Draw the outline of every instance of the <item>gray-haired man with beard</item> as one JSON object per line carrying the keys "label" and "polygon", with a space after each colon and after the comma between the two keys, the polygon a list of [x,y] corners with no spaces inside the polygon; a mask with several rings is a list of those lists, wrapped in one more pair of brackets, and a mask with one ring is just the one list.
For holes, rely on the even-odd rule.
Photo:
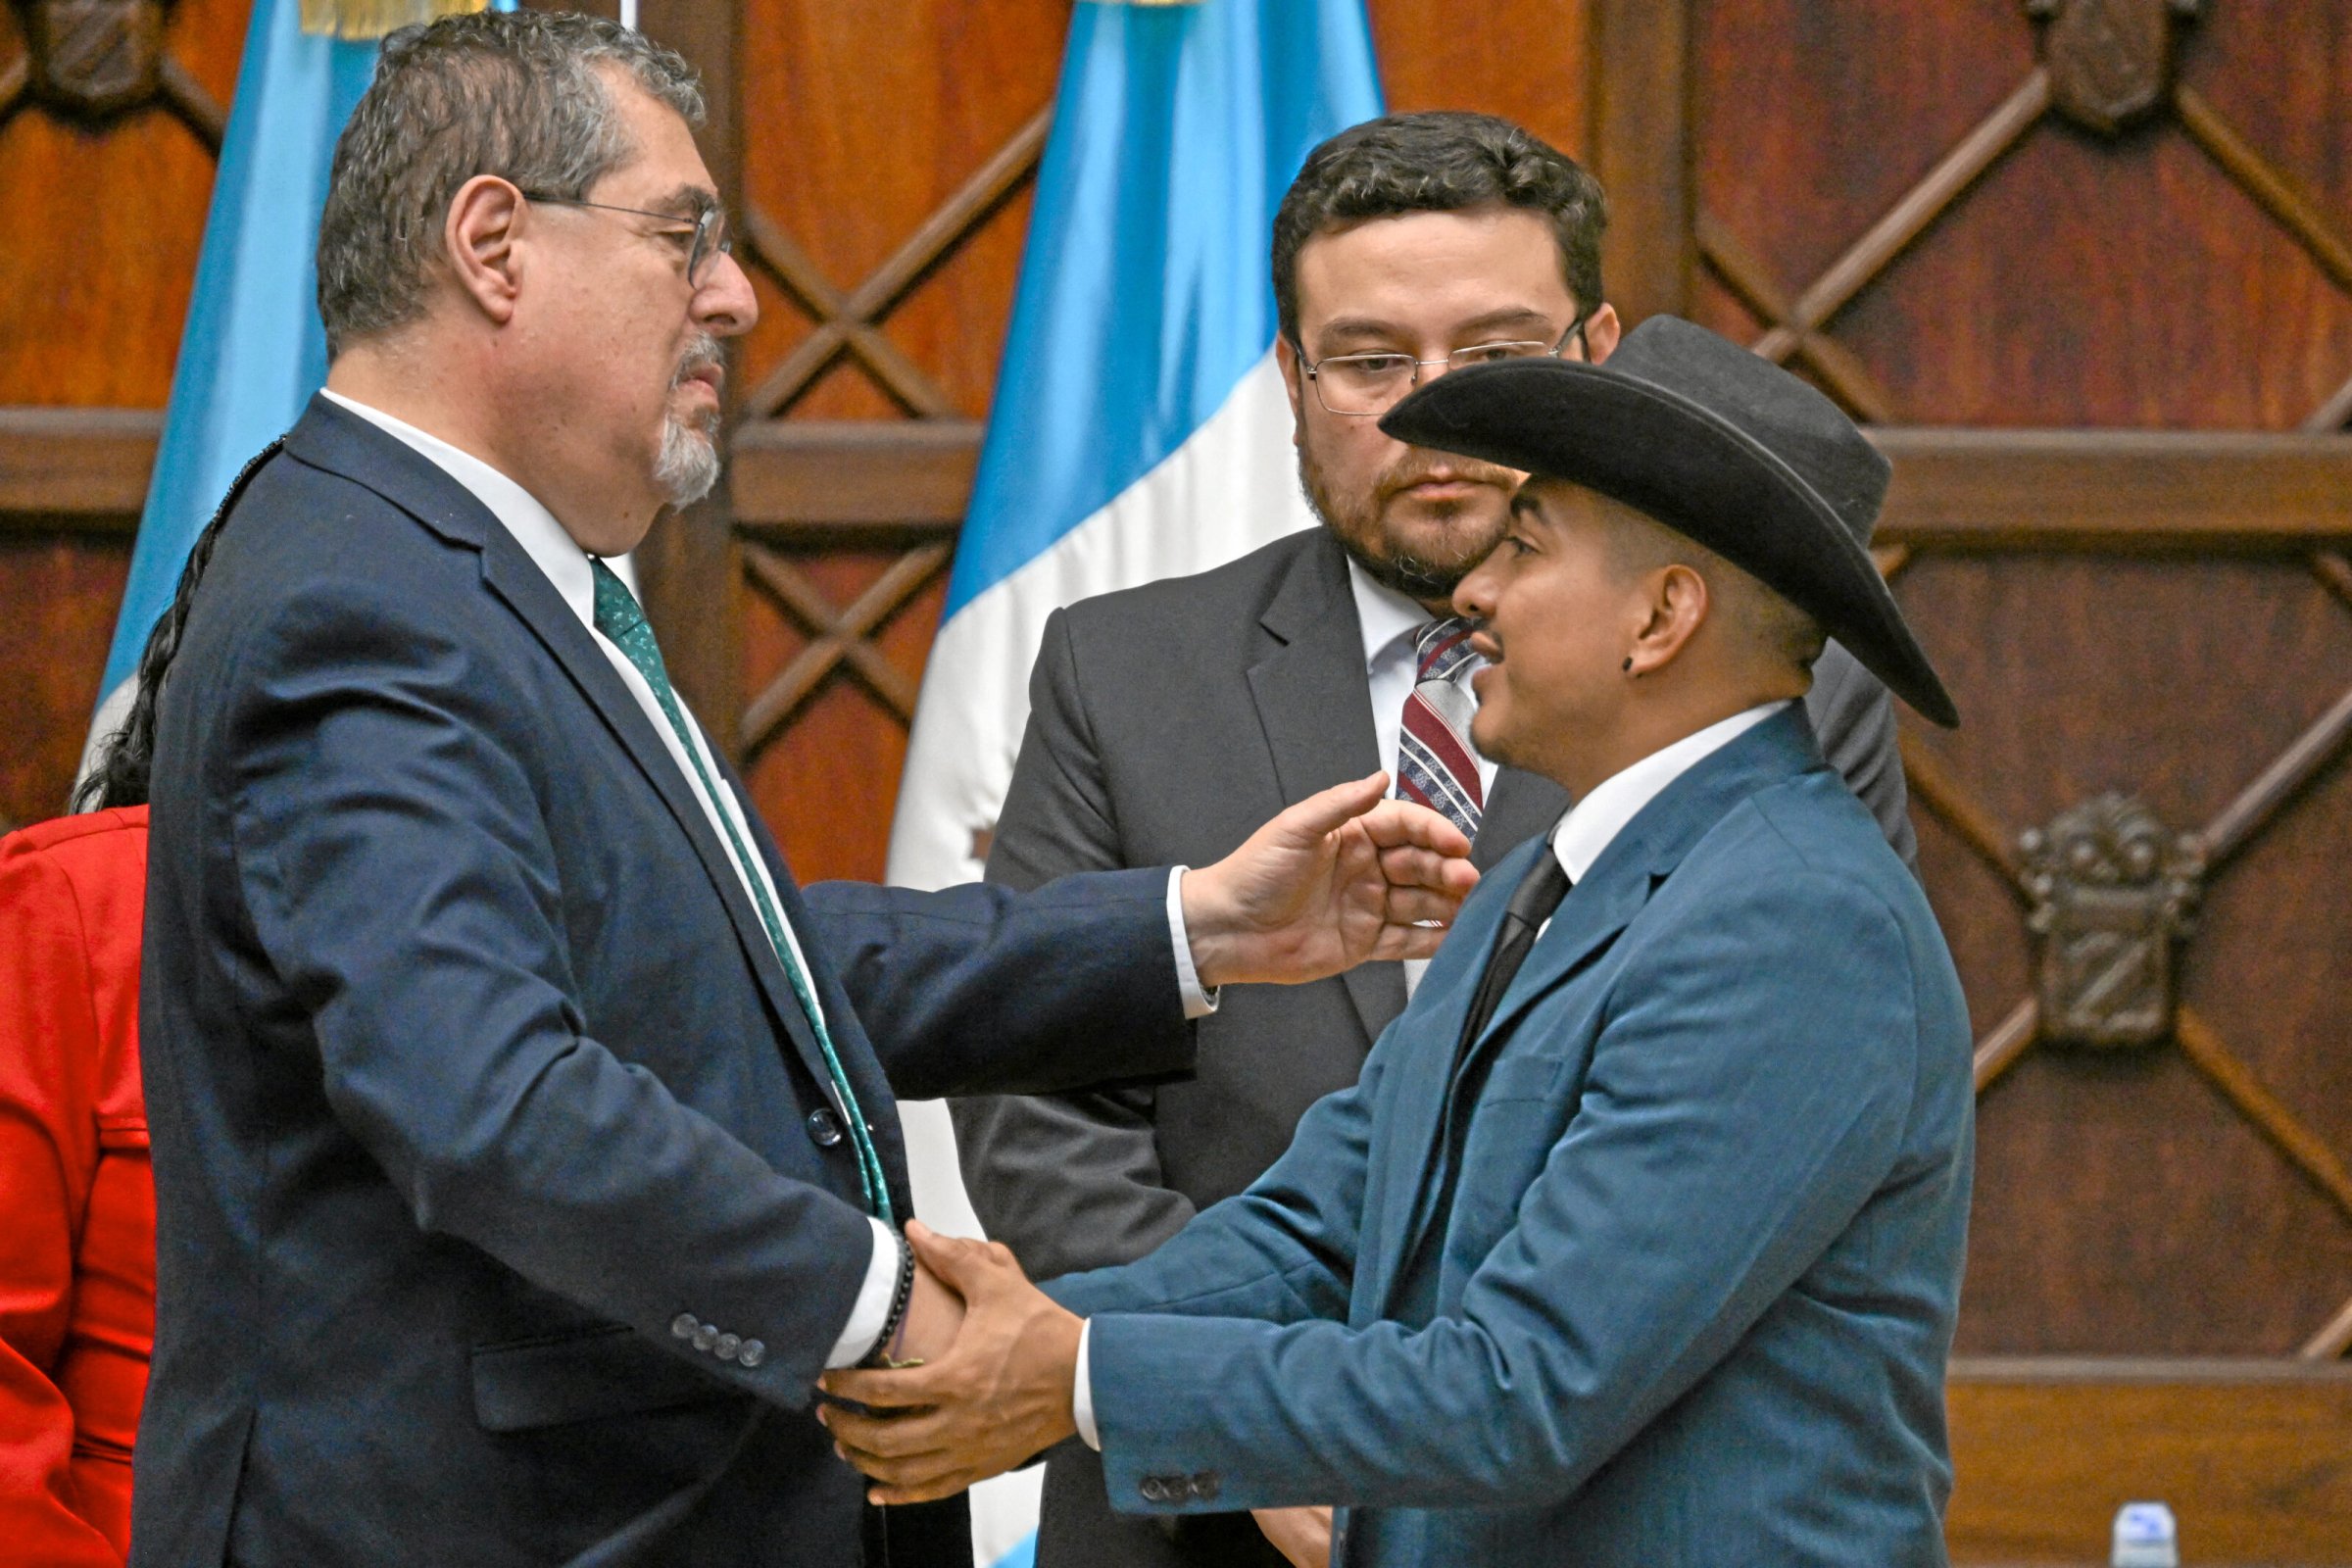
{"label": "gray-haired man with beard", "polygon": [[[1075,870],[1216,857],[1281,805],[1380,766],[1468,833],[1482,870],[1558,819],[1569,803],[1557,784],[1481,758],[1468,741],[1476,659],[1449,604],[1455,586],[1500,537],[1520,473],[1389,438],[1378,419],[1416,385],[1456,366],[1537,355],[1605,361],[1621,329],[1600,286],[1603,193],[1584,169],[1521,128],[1485,115],[1396,115],[1344,131],[1311,154],[1277,214],[1272,270],[1302,484],[1323,525],[1280,540],[1221,569],[1088,601],[1051,618],[1032,679],[1033,714],[987,863],[990,879],[1024,888]],[[1238,991],[1202,1025],[1196,1074],[1157,1087],[960,1102],[953,1108],[965,1180],[982,1222],[1038,1279],[1144,1256],[1208,1204],[1242,1191],[1282,1152],[1306,1106],[1354,1081],[1374,1039],[1402,1008],[1420,965],[1393,962],[1305,987]],[[1320,1561],[1318,1510],[1137,1519],[1110,1510],[1097,1455],[1069,1445],[1049,1462],[1039,1550],[1040,1568],[1269,1563]],[[1823,747],[1907,862],[1915,854],[1886,691],[1834,642],[1818,664],[1807,706]]]}
{"label": "gray-haired man with beard", "polygon": [[736,778],[678,701],[635,598],[603,559],[635,546],[662,507],[698,496],[715,475],[720,341],[757,318],[691,131],[701,101],[686,62],[618,25],[565,13],[460,17],[393,35],[338,147],[318,251],[330,379],[292,432],[248,468],[196,548],[159,646],[178,649],[159,701],[140,1019],[158,1210],[158,1324],[137,1462],[132,1559],[143,1566],[466,1568],[969,1564],[962,1505],[872,1511],[807,1409],[824,1369],[935,1355],[956,1334],[961,1304],[918,1266],[898,1226],[911,1204],[892,1094],[1046,1090],[1186,1067],[1203,987],[1327,975],[1361,957],[1428,953],[1469,881],[1465,839],[1436,816],[1380,800],[1376,777],[1323,794],[1221,862],[1065,879],[1037,893],[796,887]]}

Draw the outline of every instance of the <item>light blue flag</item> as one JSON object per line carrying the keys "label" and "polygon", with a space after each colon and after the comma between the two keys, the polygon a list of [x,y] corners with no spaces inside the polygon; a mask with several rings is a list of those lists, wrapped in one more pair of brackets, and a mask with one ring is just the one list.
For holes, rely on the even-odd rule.
{"label": "light blue flag", "polygon": [[1382,109],[1363,0],[1197,0],[1177,4],[1081,0],[1074,13],[997,394],[911,738],[890,855],[892,881],[935,886],[978,874],[973,835],[993,824],[1026,715],[1026,679],[1047,613],[1077,598],[1219,564],[1313,520],[1298,496],[1286,399],[1271,355],[1277,324],[1268,259],[1272,217],[1309,150]]}
{"label": "light blue flag", "polygon": [[957,549],[946,613],[951,617],[1125,491],[1198,431],[1272,346],[1277,321],[1267,260],[1273,215],[1308,151],[1337,131],[1382,112],[1362,0],[1199,0],[1193,4],[1083,3],[1075,8],[1053,131],[1041,170],[1031,234],[974,495]]}
{"label": "light blue flag", "polygon": [[[1083,597],[1218,565],[1313,521],[1299,493],[1287,396],[1272,354],[1277,324],[1268,259],[1273,216],[1309,150],[1382,109],[1363,0],[1199,0],[1175,4],[1082,0],[1075,9],[996,398],[911,736],[887,873],[899,885],[939,886],[976,878],[1027,718],[1027,678],[1050,612]],[[934,1103],[904,1106],[917,1209],[937,1229],[976,1235],[944,1110]],[[974,1490],[977,1561],[1018,1568],[1033,1552],[1037,1470]]]}
{"label": "light blue flag", "polygon": [[[372,75],[379,45],[303,32],[299,0],[255,0],[160,445],[92,727],[93,741],[112,733],[127,709],[137,662],[152,627],[171,602],[189,550],[245,463],[293,424],[327,373],[324,334],[316,307],[315,249],[335,142]],[[493,0],[494,9],[512,9],[513,0]]]}

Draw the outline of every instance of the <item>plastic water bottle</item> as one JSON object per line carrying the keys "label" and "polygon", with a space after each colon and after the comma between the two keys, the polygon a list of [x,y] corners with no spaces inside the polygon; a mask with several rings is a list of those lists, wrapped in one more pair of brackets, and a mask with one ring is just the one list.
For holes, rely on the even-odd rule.
{"label": "plastic water bottle", "polygon": [[2128,1502],[2118,1511],[2113,1528],[2112,1568],[2180,1568],[2177,1523],[2170,1506],[2161,1501]]}

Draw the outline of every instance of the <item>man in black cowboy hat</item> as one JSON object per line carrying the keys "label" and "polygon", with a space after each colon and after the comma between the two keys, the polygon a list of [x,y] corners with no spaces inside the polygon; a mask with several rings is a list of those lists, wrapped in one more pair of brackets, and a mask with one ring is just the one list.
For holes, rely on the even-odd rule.
{"label": "man in black cowboy hat", "polygon": [[1575,808],[1491,872],[1356,1087],[1320,1102],[1267,1176],[1141,1262],[1031,1288],[1003,1250],[922,1237],[916,1248],[971,1308],[949,1353],[916,1372],[832,1374],[828,1425],[885,1500],[949,1492],[1076,1432],[1101,1449],[1113,1504],[1133,1513],[1340,1502],[1335,1564],[1577,1563],[1583,1568],[1939,1564],[1949,1474],[1941,1389],[1960,1282],[1972,1152],[1969,1038],[1957,976],[1921,890],[1821,754],[1800,703],[1825,636],[1834,636],[1919,711],[1945,725],[1958,715],[1866,555],[1888,467],[1840,413],[1795,378],[1690,323],[1661,317],[1631,333],[1605,368],[1535,359],[1447,374],[1397,406],[1385,425],[1402,439],[1529,471],[1501,545],[1461,583],[1455,606],[1483,623],[1479,748],[1566,786]]}
{"label": "man in black cowboy hat", "polygon": [[[1456,585],[1503,532],[1519,472],[1396,441],[1377,421],[1416,385],[1465,364],[1537,355],[1605,363],[1622,333],[1602,284],[1603,192],[1588,172],[1524,128],[1481,113],[1430,110],[1384,117],[1342,130],[1308,155],[1272,223],[1271,274],[1280,328],[1276,348],[1300,484],[1318,521],[1216,569],[1090,599],[1050,617],[1037,653],[1029,719],[987,858],[990,881],[1026,889],[1073,872],[1171,860],[1206,864],[1253,829],[1266,807],[1385,767],[1402,795],[1435,803],[1469,836],[1482,872],[1555,823],[1570,803],[1556,782],[1468,748],[1480,665],[1449,604]],[[1246,1189],[1282,1154],[1308,1106],[1358,1078],[1375,1040],[1403,1009],[1422,965],[1379,963],[1307,987],[1238,987],[1200,1027],[1197,1070],[1174,1081],[1050,1095],[953,1101],[956,1152],[977,1217],[1039,1279],[1135,1260],[1175,1235],[1199,1210]],[[1096,1455],[1066,1444],[1046,1468],[1039,1519],[1038,1568],[1282,1568],[1276,1548],[1315,1562],[1329,1520],[1234,1511],[1156,1521],[1115,1514]],[[1825,649],[1804,703],[1821,746],[1907,861],[1916,855],[1889,696],[1835,642]]]}

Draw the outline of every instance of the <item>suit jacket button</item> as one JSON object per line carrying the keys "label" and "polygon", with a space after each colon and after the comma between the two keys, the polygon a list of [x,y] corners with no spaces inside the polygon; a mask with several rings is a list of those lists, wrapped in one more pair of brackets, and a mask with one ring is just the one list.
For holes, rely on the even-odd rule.
{"label": "suit jacket button", "polygon": [[845,1136],[839,1120],[831,1108],[821,1106],[809,1113],[807,1123],[811,1140],[819,1147],[830,1148],[840,1143]]}
{"label": "suit jacket button", "polygon": [[742,1344],[741,1337],[728,1333],[719,1335],[713,1347],[713,1353],[723,1361],[735,1361]]}
{"label": "suit jacket button", "polygon": [[764,1359],[765,1348],[762,1342],[757,1339],[747,1339],[742,1342],[737,1354],[737,1363],[748,1369],[757,1367]]}
{"label": "suit jacket button", "polygon": [[696,1350],[707,1353],[710,1351],[717,1340],[719,1332],[712,1325],[703,1324],[696,1329],[691,1338],[691,1343]]}
{"label": "suit jacket button", "polygon": [[671,1321],[670,1330],[673,1337],[683,1340],[690,1340],[701,1326],[698,1320],[690,1313],[680,1313]]}
{"label": "suit jacket button", "polygon": [[1165,1501],[1165,1483],[1161,1477],[1153,1475],[1143,1477],[1139,1484],[1139,1493],[1146,1501],[1156,1503]]}
{"label": "suit jacket button", "polygon": [[1190,1485],[1193,1496],[1201,1502],[1213,1502],[1220,1492],[1220,1481],[1216,1472],[1204,1471],[1193,1475]]}

